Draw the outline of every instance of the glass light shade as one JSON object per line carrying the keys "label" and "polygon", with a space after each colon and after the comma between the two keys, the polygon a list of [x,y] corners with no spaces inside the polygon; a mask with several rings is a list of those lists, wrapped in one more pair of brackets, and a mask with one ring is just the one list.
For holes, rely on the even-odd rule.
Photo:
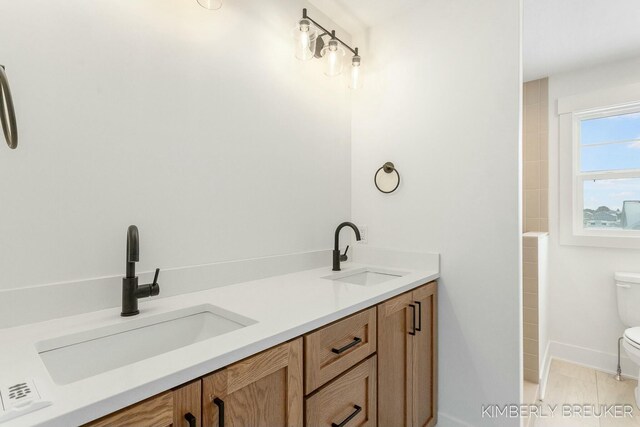
{"label": "glass light shade", "polygon": [[309,60],[314,57],[316,48],[317,30],[313,27],[311,25],[310,21],[306,19],[301,19],[294,29],[293,33],[295,56],[297,59],[304,60]]}
{"label": "glass light shade", "polygon": [[197,0],[200,5],[204,8],[210,10],[216,10],[221,8],[222,6],[223,0]]}
{"label": "glass light shade", "polygon": [[324,72],[326,75],[331,77],[339,75],[342,71],[343,67],[343,59],[345,55],[345,50],[340,46],[338,41],[332,38],[322,50],[321,53],[324,63]]}
{"label": "glass light shade", "polygon": [[362,80],[363,76],[362,75],[363,70],[362,69],[361,56],[356,55],[352,58],[351,71],[349,85],[350,88],[356,90],[362,88]]}

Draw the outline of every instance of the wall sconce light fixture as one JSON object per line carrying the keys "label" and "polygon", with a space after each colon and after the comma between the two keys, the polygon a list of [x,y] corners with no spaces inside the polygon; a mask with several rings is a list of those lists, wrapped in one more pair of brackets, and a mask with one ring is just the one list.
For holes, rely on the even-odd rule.
{"label": "wall sconce light fixture", "polygon": [[[362,79],[361,58],[358,52],[358,48],[352,48],[340,39],[336,37],[335,30],[328,30],[308,16],[307,9],[305,8],[300,19],[293,31],[295,55],[299,60],[309,60],[315,58],[323,60],[324,72],[327,76],[333,77],[341,74],[344,67],[344,58],[348,49],[353,55],[351,62],[350,81],[349,87],[353,89],[359,89],[362,85]],[[318,36],[318,30],[323,32]]]}
{"label": "wall sconce light fixture", "polygon": [[210,10],[216,10],[221,8],[222,6],[223,0],[197,0],[198,4],[204,8]]}

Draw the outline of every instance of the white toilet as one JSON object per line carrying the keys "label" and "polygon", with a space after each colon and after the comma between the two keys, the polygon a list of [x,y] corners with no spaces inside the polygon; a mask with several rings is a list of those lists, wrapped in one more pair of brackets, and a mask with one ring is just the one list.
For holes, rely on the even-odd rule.
{"label": "white toilet", "polygon": [[[623,323],[628,328],[624,332],[623,346],[630,359],[640,368],[640,274],[636,273],[616,273],[615,278],[619,316]],[[640,409],[640,387],[636,387],[635,394],[636,404]]]}

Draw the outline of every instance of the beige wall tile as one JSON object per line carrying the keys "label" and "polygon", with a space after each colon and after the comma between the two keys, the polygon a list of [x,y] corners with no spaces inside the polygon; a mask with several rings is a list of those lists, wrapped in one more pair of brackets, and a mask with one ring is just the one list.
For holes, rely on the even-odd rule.
{"label": "beige wall tile", "polygon": [[531,309],[527,307],[523,308],[523,318],[524,322],[529,323],[537,324],[538,322],[538,311],[535,309]]}
{"label": "beige wall tile", "polygon": [[523,262],[523,277],[528,278],[538,279],[538,263]]}
{"label": "beige wall tile", "polygon": [[523,306],[527,308],[532,308],[537,310],[538,308],[538,295],[539,294],[535,293],[524,292],[523,295]]}
{"label": "beige wall tile", "polygon": [[525,277],[523,279],[523,292],[536,293],[538,292],[538,279],[535,278]]}
{"label": "beige wall tile", "polygon": [[529,104],[524,107],[524,133],[538,132],[540,129],[540,111],[539,104]]}
{"label": "beige wall tile", "polygon": [[537,248],[538,246],[538,240],[536,237],[526,236],[524,237],[523,238],[523,247],[532,247]]}
{"label": "beige wall tile", "polygon": [[544,219],[548,218],[548,190],[546,189],[541,189],[540,192],[540,219]]}
{"label": "beige wall tile", "polygon": [[540,195],[539,190],[527,190],[524,192],[525,208],[525,218],[540,218]]}
{"label": "beige wall tile", "polygon": [[540,102],[540,86],[541,80],[537,80],[524,83],[523,96],[524,104],[534,104]]}
{"label": "beige wall tile", "polygon": [[529,339],[525,338],[524,340],[523,338],[523,350],[525,354],[529,354],[534,355],[538,354],[539,350],[539,345],[537,340]]}
{"label": "beige wall tile", "polygon": [[523,247],[523,261],[526,262],[537,263],[538,259],[538,252],[537,248],[533,247]]}
{"label": "beige wall tile", "polygon": [[534,132],[525,133],[523,139],[523,157],[525,162],[530,161],[540,161],[540,132],[536,131]]}
{"label": "beige wall tile", "polygon": [[548,132],[548,110],[547,105],[539,104],[539,113],[538,130],[541,132]]}
{"label": "beige wall tile", "polygon": [[549,157],[548,148],[548,134],[545,132],[541,132],[538,134],[539,156],[539,160],[542,161],[548,161],[548,155]]}
{"label": "beige wall tile", "polygon": [[[538,363],[535,359],[531,357],[532,358],[524,357],[524,362],[522,367],[527,370],[532,372],[535,376],[538,376]],[[524,355],[529,357],[529,354]]]}
{"label": "beige wall tile", "polygon": [[548,181],[548,161],[541,161],[540,164],[540,188],[547,189],[548,189],[549,186]]}
{"label": "beige wall tile", "polygon": [[529,339],[538,340],[538,333],[539,333],[537,324],[529,323],[523,323],[523,337]]}
{"label": "beige wall tile", "polygon": [[526,218],[525,221],[525,227],[524,231],[527,232],[536,232],[541,231],[540,228],[540,219],[536,218]]}
{"label": "beige wall tile", "polygon": [[525,161],[523,168],[523,176],[524,186],[525,190],[530,189],[540,189],[540,161]]}
{"label": "beige wall tile", "polygon": [[545,232],[549,232],[549,228],[548,219],[544,218],[545,219],[540,219],[540,223],[539,226],[540,230],[539,231]]}

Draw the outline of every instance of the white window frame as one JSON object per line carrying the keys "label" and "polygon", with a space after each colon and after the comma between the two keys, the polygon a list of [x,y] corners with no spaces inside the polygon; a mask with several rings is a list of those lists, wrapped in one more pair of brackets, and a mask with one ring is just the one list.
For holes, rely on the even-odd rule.
{"label": "white window frame", "polygon": [[583,223],[584,207],[583,194],[585,181],[596,179],[640,178],[640,169],[617,171],[580,172],[580,125],[582,120],[640,112],[640,84],[618,88],[570,97],[558,100],[559,130],[559,154],[560,184],[559,188],[560,226],[560,243],[570,245],[624,248],[640,248],[640,230],[596,229],[584,228]]}

